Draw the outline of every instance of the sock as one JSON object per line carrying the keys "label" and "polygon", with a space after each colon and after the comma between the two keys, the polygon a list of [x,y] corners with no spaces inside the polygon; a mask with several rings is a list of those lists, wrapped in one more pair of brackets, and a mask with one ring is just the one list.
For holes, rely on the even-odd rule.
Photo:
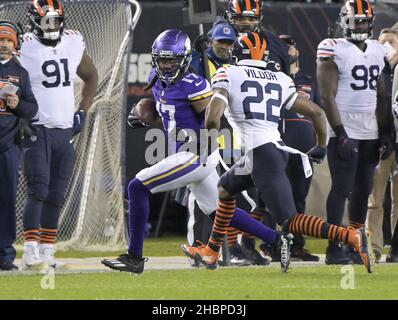
{"label": "sock", "polygon": [[30,230],[26,230],[23,232],[24,238],[24,242],[27,243],[33,242],[38,243],[40,239],[40,234],[38,229],[28,229]]}
{"label": "sock", "polygon": [[356,231],[350,228],[346,228],[326,223],[324,220],[316,216],[307,215],[301,214],[296,214],[289,219],[284,227],[285,230],[294,234],[304,235],[336,241],[340,241],[351,245],[355,243],[355,237]]}
{"label": "sock", "polygon": [[149,199],[151,194],[149,190],[143,185],[141,181],[136,178],[130,182],[128,187],[129,207],[129,226],[130,242],[128,252],[138,257],[142,257],[143,250],[143,246],[145,230],[145,226],[148,220],[150,208],[149,205]]}
{"label": "sock", "polygon": [[261,239],[268,244],[272,244],[277,237],[277,232],[251,217],[248,213],[243,210],[239,208],[236,208],[235,214],[231,220],[230,225],[241,231],[251,234]]}
{"label": "sock", "polygon": [[238,241],[238,235],[240,232],[240,231],[232,227],[228,227],[227,230],[227,237],[228,247],[229,247],[237,243]]}
{"label": "sock", "polygon": [[[256,209],[251,212],[250,211],[250,216],[256,220],[260,222],[264,214],[265,210],[266,209],[260,208],[256,208]],[[257,238],[253,235],[249,233],[245,232],[242,233],[242,238],[253,239]]]}
{"label": "sock", "polygon": [[232,198],[228,200],[219,199],[212,230],[208,244],[209,247],[214,251],[219,251],[224,237],[227,233],[227,230],[230,224],[231,220],[234,215],[236,207],[236,198]]}
{"label": "sock", "polygon": [[41,228],[40,231],[40,244],[47,244],[54,245],[56,240],[57,233],[57,229],[53,229]]}

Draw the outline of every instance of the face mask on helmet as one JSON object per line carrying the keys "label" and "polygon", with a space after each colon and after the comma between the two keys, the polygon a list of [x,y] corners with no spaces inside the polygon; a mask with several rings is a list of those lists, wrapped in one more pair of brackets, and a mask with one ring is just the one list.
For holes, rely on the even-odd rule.
{"label": "face mask on helmet", "polygon": [[342,28],[344,37],[355,42],[360,42],[372,37],[373,33],[373,23],[374,19],[373,10],[369,2],[364,0],[358,1],[347,1],[346,5],[341,9],[340,16],[340,25]]}
{"label": "face mask on helmet", "polygon": [[28,15],[32,31],[39,39],[43,41],[54,42],[58,41],[61,37],[63,33],[64,27],[64,22],[63,9],[61,4],[59,1],[55,0],[50,3],[46,0],[37,0],[39,1],[34,1],[29,10]]}
{"label": "face mask on helmet", "polygon": [[242,34],[252,32],[259,31],[259,26],[262,19],[261,2],[260,0],[249,0],[248,2],[245,0],[230,0],[227,5],[226,18],[230,24],[234,26],[238,33]]}
{"label": "face mask on helmet", "polygon": [[159,78],[168,84],[173,84],[184,76],[188,70],[191,60],[191,45],[190,40],[187,35],[180,31],[175,29],[167,30],[159,35],[154,42],[152,48],[152,63]]}

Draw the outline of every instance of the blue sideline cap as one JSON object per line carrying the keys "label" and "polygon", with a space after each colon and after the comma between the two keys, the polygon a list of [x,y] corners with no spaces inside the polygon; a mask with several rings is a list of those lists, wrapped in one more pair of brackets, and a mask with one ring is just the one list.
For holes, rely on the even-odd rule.
{"label": "blue sideline cap", "polygon": [[213,31],[212,34],[212,39],[215,40],[230,40],[234,42],[235,42],[236,38],[236,33],[233,27],[227,24],[219,24],[215,26]]}

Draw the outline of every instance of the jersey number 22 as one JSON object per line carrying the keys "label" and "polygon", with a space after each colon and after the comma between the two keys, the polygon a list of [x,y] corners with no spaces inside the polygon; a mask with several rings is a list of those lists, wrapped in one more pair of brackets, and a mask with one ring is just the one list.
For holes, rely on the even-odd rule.
{"label": "jersey number 22", "polygon": [[[247,80],[242,83],[241,88],[241,92],[248,92],[250,88],[256,89],[256,95],[246,97],[242,102],[245,115],[245,119],[254,119],[265,120],[277,123],[279,122],[280,109],[277,115],[273,115],[273,108],[280,108],[281,106],[282,100],[281,96],[282,92],[282,88],[280,84],[276,83],[268,83],[263,87],[259,82]],[[277,98],[268,98],[266,102],[266,112],[255,112],[251,111],[250,106],[251,103],[256,103],[258,104],[263,103],[264,97],[264,92],[268,96],[272,97],[272,91],[277,92]]]}

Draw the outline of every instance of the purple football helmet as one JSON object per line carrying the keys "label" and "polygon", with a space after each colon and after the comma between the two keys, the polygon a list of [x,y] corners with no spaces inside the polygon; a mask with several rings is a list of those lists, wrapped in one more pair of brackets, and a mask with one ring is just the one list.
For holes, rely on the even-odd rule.
{"label": "purple football helmet", "polygon": [[191,53],[191,42],[188,36],[178,29],[168,29],[160,34],[155,40],[152,46],[152,63],[159,78],[168,84],[174,84],[178,79],[183,77],[188,70],[192,58]]}

